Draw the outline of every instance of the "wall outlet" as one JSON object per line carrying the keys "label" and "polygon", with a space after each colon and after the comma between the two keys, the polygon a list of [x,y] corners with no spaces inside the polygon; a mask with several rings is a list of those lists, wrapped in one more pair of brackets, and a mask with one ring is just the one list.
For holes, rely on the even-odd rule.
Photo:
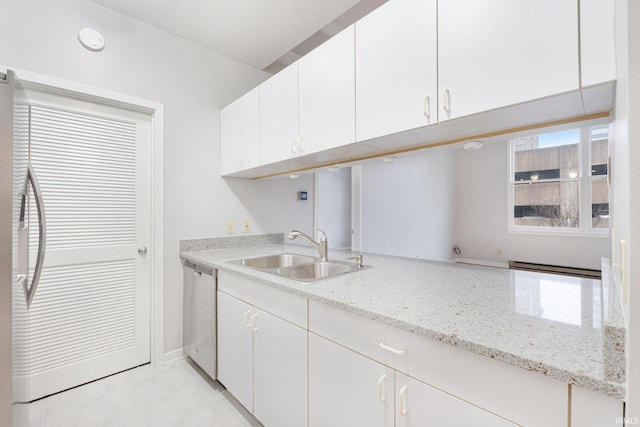
{"label": "wall outlet", "polygon": [[250,233],[251,230],[250,221],[246,220],[243,223],[243,233]]}
{"label": "wall outlet", "polygon": [[229,234],[234,234],[235,232],[235,228],[234,221],[227,221],[226,226],[226,233]]}

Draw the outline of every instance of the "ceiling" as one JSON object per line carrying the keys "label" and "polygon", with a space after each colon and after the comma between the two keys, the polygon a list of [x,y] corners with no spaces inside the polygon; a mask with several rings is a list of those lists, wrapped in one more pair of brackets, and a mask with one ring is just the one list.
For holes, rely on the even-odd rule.
{"label": "ceiling", "polygon": [[285,67],[380,5],[388,0],[179,0],[93,0],[94,2],[177,35],[225,55],[265,71],[274,73]]}

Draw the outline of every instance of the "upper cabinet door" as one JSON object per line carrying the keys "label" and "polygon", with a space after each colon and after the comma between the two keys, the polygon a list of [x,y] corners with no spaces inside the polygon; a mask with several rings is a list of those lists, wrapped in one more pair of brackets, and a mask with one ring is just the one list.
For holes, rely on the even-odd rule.
{"label": "upper cabinet door", "polygon": [[298,64],[294,63],[260,85],[260,120],[261,164],[268,164],[290,158],[295,154],[298,134]]}
{"label": "upper cabinet door", "polygon": [[354,27],[353,24],[299,60],[299,109],[300,141],[300,154],[307,154],[355,142],[355,64]]}
{"label": "upper cabinet door", "polygon": [[605,82],[616,80],[615,47],[615,31],[614,27],[615,13],[615,0],[580,0],[581,72],[582,86],[586,87]]}
{"label": "upper cabinet door", "polygon": [[439,120],[442,121],[578,89],[579,85],[578,31],[578,13],[576,0],[438,0],[438,40]]}
{"label": "upper cabinet door", "polygon": [[238,99],[221,110],[220,117],[220,137],[221,159],[221,174],[224,175],[239,171],[239,163],[241,151],[241,99]]}
{"label": "upper cabinet door", "polygon": [[251,168],[259,165],[260,151],[259,116],[259,88],[255,88],[223,109],[220,116],[221,124],[221,174],[224,175]]}
{"label": "upper cabinet door", "polygon": [[242,169],[248,169],[260,165],[260,130],[259,126],[260,120],[259,102],[260,96],[260,88],[256,87],[241,98],[241,116],[242,120],[241,139],[241,152],[240,165]]}
{"label": "upper cabinet door", "polygon": [[361,141],[435,123],[437,123],[437,17],[436,0],[391,0],[356,23],[356,140]]}

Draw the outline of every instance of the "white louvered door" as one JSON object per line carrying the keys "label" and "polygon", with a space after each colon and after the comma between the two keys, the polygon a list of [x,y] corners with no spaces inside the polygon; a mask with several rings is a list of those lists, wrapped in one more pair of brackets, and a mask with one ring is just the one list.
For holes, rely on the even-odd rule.
{"label": "white louvered door", "polygon": [[[151,119],[144,114],[81,101],[63,101],[44,94],[31,94],[30,121],[30,159],[42,189],[47,223],[47,248],[41,280],[29,311],[19,309],[17,337],[25,342],[20,347],[22,354],[16,357],[16,397],[18,401],[29,401],[85,383],[150,361],[150,285],[149,254],[139,255],[138,247],[150,247],[150,157]],[[38,241],[38,226],[33,197],[29,204],[30,263],[34,262]]]}

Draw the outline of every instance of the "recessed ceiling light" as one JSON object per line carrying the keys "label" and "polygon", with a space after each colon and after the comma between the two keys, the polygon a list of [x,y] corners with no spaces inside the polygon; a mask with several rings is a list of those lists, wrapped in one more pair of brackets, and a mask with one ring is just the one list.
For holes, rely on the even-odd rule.
{"label": "recessed ceiling light", "polygon": [[383,163],[394,163],[396,159],[395,157],[385,157],[382,159]]}
{"label": "recessed ceiling light", "polygon": [[328,170],[330,172],[335,172],[339,171],[340,168],[338,167],[333,166],[335,167],[329,167]]}
{"label": "recessed ceiling light", "polygon": [[483,147],[483,143],[481,141],[477,140],[472,140],[474,141],[467,141],[464,145],[464,150],[469,151],[474,151],[482,148]]}
{"label": "recessed ceiling light", "polygon": [[299,177],[299,175],[297,174],[290,174],[289,177],[291,179],[298,179]]}

